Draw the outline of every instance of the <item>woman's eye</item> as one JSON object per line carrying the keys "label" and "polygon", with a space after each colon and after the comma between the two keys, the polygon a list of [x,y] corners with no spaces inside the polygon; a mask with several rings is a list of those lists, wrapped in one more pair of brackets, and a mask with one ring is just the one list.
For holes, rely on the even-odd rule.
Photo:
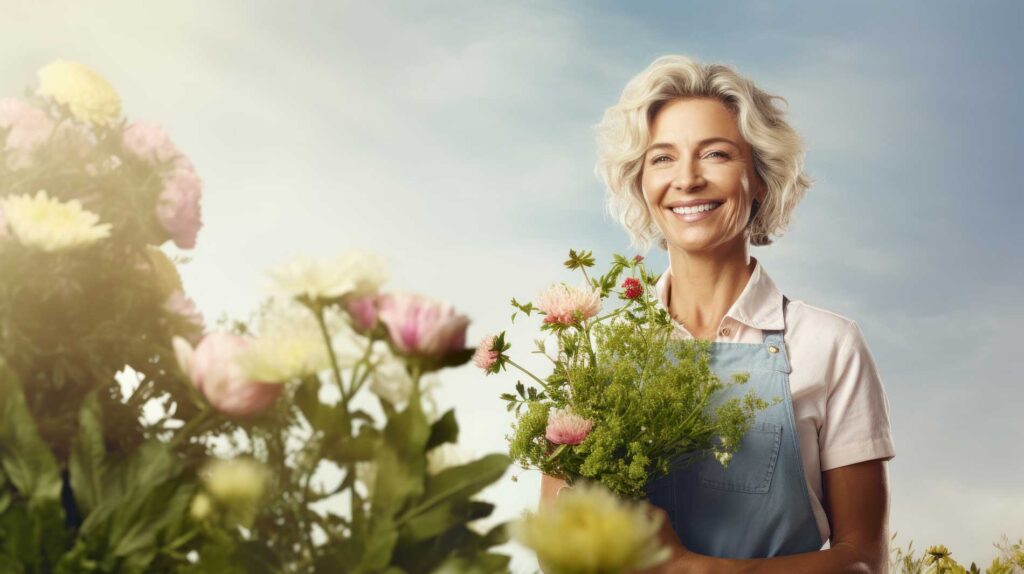
{"label": "woman's eye", "polygon": [[719,154],[717,157],[728,159],[729,155],[724,152],[715,150],[711,152],[707,155],[710,157],[714,155],[715,154]]}
{"label": "woman's eye", "polygon": [[653,164],[659,163],[662,159],[670,159],[669,156],[665,155],[661,155],[653,158],[651,162]]}

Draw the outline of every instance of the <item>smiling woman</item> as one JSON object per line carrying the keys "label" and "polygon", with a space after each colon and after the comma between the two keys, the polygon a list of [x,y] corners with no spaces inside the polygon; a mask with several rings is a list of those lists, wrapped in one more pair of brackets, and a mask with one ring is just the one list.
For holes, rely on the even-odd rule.
{"label": "smiling woman", "polygon": [[[669,265],[656,284],[658,299],[674,320],[677,337],[712,340],[712,367],[721,378],[740,370],[752,373],[742,391],[783,399],[759,414],[727,468],[714,459],[677,467],[670,475],[648,482],[648,500],[668,517],[663,538],[675,547],[675,557],[662,571],[736,571],[754,567],[760,572],[883,571],[887,560],[889,494],[886,464],[894,455],[888,401],[871,354],[855,320],[782,295],[758,260],[749,255],[749,246],[767,246],[787,228],[792,212],[812,183],[803,168],[803,141],[773,102],[781,97],[768,94],[726,65],[700,63],[683,56],[663,56],[629,82],[617,104],[607,109],[598,130],[601,144],[598,171],[609,187],[608,207],[628,231],[634,246],[645,252],[654,242],[669,253]],[[541,498],[549,504],[563,484],[545,475]]]}

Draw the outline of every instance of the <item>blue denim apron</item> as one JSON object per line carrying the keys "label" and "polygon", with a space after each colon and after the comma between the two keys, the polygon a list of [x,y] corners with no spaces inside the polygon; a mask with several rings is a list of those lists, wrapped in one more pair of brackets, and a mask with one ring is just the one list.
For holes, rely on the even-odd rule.
{"label": "blue denim apron", "polygon": [[[757,413],[754,425],[744,437],[726,469],[711,456],[684,466],[677,463],[671,473],[647,484],[648,501],[666,511],[674,529],[684,546],[696,553],[725,558],[761,558],[820,550],[823,545],[812,508],[797,437],[788,376],[791,371],[783,340],[783,330],[764,331],[764,344],[712,342],[710,367],[723,383],[731,383],[734,372],[750,372],[747,384],[730,385],[715,397],[715,402],[746,394],[753,390],[770,403],[777,396],[782,401]],[[783,298],[783,313],[789,300]]]}

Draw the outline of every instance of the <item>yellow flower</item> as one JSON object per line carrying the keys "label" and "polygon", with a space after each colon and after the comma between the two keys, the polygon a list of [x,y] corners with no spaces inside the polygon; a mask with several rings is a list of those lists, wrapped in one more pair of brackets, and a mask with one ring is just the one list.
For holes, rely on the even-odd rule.
{"label": "yellow flower", "polygon": [[34,197],[26,195],[14,196],[0,199],[0,210],[4,211],[10,231],[23,245],[49,252],[87,245],[109,236],[111,224],[98,224],[99,217],[94,213],[83,209],[80,202],[76,200],[61,202],[55,198],[49,198],[45,190],[40,190]]}
{"label": "yellow flower", "polygon": [[511,532],[516,540],[535,551],[544,570],[560,574],[615,573],[651,567],[667,560],[672,551],[661,544],[658,536],[661,526],[660,519],[653,519],[647,513],[646,504],[627,502],[598,484],[581,483],[562,493],[552,507],[543,506],[538,513],[526,513],[524,517],[512,523]]}
{"label": "yellow flower", "polygon": [[212,510],[212,503],[209,497],[203,493],[199,493],[194,497],[190,506],[190,513],[193,519],[197,521],[205,520],[210,514]]}
{"label": "yellow flower", "polygon": [[238,458],[229,460],[217,459],[207,464],[203,480],[206,490],[212,498],[221,503],[227,504],[250,505],[256,503],[262,498],[269,478],[268,472],[264,466],[254,460],[243,458]]}
{"label": "yellow flower", "polygon": [[[258,318],[257,335],[239,357],[239,364],[247,375],[255,380],[270,382],[284,382],[328,369],[331,365],[327,347],[315,316],[309,309],[292,300],[276,298],[268,301]],[[339,310],[329,308],[325,313],[325,319],[340,368],[348,368],[358,361],[363,351],[356,343],[357,337],[348,326]]]}
{"label": "yellow flower", "polygon": [[56,60],[38,71],[39,85],[38,94],[53,98],[57,102],[67,106],[73,115],[80,120],[95,125],[105,125],[117,119],[121,112],[121,104],[119,96],[110,84],[95,71],[81,63],[61,60]]}

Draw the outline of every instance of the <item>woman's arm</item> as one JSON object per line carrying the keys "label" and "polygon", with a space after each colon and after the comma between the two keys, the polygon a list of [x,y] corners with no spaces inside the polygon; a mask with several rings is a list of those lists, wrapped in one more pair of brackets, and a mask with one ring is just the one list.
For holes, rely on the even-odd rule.
{"label": "woman's arm", "polygon": [[886,461],[877,459],[836,468],[823,473],[823,487],[825,498],[825,510],[828,515],[832,532],[830,549],[826,550],[762,559],[723,559],[700,555],[688,551],[678,552],[673,560],[661,568],[660,572],[731,573],[779,573],[802,572],[869,573],[888,573],[888,539],[889,490]]}

